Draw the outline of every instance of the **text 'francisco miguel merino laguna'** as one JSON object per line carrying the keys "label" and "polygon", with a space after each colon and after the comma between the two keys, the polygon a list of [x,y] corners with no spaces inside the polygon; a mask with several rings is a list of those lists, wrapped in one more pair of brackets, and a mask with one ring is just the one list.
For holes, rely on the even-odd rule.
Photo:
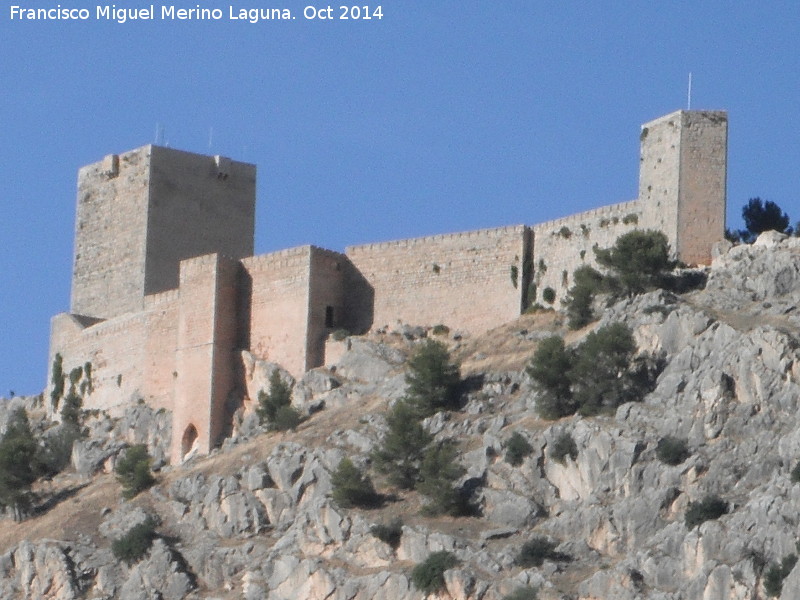
{"label": "text 'francisco miguel merino laguna'", "polygon": [[[288,8],[244,8],[229,6],[227,11],[220,8],[202,8],[199,4],[194,8],[178,8],[173,5],[151,5],[145,8],[120,8],[115,5],[97,5],[94,10],[87,8],[68,8],[59,4],[52,8],[26,8],[19,6],[10,5],[10,19],[19,21],[44,20],[82,21],[91,20],[115,21],[119,23],[136,20],[220,20],[224,19],[254,23],[265,20],[290,20],[295,18]],[[381,19],[383,15],[381,6],[340,6],[336,9],[329,5],[321,7],[313,6],[306,6],[302,14],[305,19],[337,20],[362,20]]]}

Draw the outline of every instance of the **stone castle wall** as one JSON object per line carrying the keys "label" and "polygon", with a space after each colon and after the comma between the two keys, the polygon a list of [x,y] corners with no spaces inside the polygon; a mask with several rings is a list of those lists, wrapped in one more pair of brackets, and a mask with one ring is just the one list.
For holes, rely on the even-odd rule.
{"label": "stone castle wall", "polygon": [[74,258],[70,313],[106,318],[141,309],[144,292],[145,235],[147,223],[147,211],[149,180],[149,157],[142,148],[117,156],[112,155],[100,162],[81,168],[78,175],[78,195],[76,211]]}
{"label": "stone castle wall", "polygon": [[305,372],[307,348],[309,280],[311,245],[248,258],[241,261],[245,272],[247,290],[243,293],[250,298],[244,313],[250,335],[248,347],[255,356],[263,360],[279,362],[293,374]]}
{"label": "stone castle wall", "polygon": [[[346,255],[371,286],[373,295],[373,327],[393,326],[399,322],[417,325],[443,324],[456,330],[482,331],[511,320],[520,315],[525,287],[523,263],[530,250],[530,230],[523,226],[514,226],[351,247],[346,249]],[[517,268],[516,286],[512,277],[512,267]]]}
{"label": "stone castle wall", "polygon": [[727,117],[724,112],[683,113],[684,122],[680,168],[681,176],[681,192],[677,211],[678,221],[678,232],[677,251],[683,261],[689,264],[710,263],[709,240],[724,239],[726,207]]}
{"label": "stone castle wall", "polygon": [[217,254],[213,254],[183,261],[180,270],[180,297],[177,346],[175,351],[177,368],[173,408],[172,453],[173,460],[180,460],[196,443],[198,452],[207,453],[220,439],[231,416],[226,413],[226,402],[237,387],[235,376],[237,337],[237,306],[239,263]]}
{"label": "stone castle wall", "polygon": [[219,157],[204,156],[156,146],[146,146],[121,155],[112,155],[79,171],[71,313],[107,318],[142,309],[144,295],[177,288],[178,284],[178,266],[181,260],[214,252],[235,258],[242,258],[253,254],[256,166]]}
{"label": "stone castle wall", "polygon": [[222,157],[201,156],[168,148],[150,146],[150,172],[148,218],[146,232],[145,295],[178,287],[180,261],[212,253],[218,253],[233,259],[238,259],[253,255],[255,212],[256,169],[254,165],[229,160]]}
{"label": "stone castle wall", "polygon": [[91,361],[95,390],[85,398],[85,406],[117,413],[139,397],[154,407],[173,410],[172,461],[179,461],[193,447],[204,454],[219,441],[244,388],[238,357],[244,348],[259,359],[277,362],[298,378],[309,368],[331,363],[341,346],[329,342],[330,333],[339,328],[355,333],[402,324],[432,326],[442,323],[454,330],[479,333],[512,320],[534,302],[544,303],[544,289],[553,288],[558,309],[580,265],[595,265],[594,247],[611,247],[619,236],[636,228],[663,230],[678,257],[689,263],[708,262],[712,244],[724,236],[727,121],[724,113],[679,111],[644,125],[641,136],[640,199],[611,205],[529,227],[522,225],[356,246],[341,253],[308,246],[257,256],[252,255],[255,191],[255,166],[151,146],[107,158],[80,170],[71,313],[53,318],[49,366],[58,352],[64,357],[64,371]]}
{"label": "stone castle wall", "polygon": [[612,246],[619,236],[641,226],[642,216],[641,204],[637,201],[631,201],[606,206],[533,226],[534,238],[534,246],[532,267],[532,280],[536,287],[536,295],[535,302],[548,306],[543,297],[544,290],[549,287],[556,293],[556,299],[553,305],[558,309],[572,283],[572,274],[580,266],[587,265],[597,268],[593,247],[606,248]]}

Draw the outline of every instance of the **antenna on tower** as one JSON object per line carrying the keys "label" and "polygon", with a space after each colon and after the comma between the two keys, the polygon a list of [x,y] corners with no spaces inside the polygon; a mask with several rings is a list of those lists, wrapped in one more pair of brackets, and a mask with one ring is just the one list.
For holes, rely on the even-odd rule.
{"label": "antenna on tower", "polygon": [[212,148],[213,134],[213,127],[210,127],[209,130],[208,149],[210,152]]}
{"label": "antenna on tower", "polygon": [[164,145],[164,128],[160,123],[156,123],[155,145]]}
{"label": "antenna on tower", "polygon": [[688,79],[688,84],[687,105],[687,110],[691,110],[691,105],[692,83],[692,74],[693,73],[689,72]]}

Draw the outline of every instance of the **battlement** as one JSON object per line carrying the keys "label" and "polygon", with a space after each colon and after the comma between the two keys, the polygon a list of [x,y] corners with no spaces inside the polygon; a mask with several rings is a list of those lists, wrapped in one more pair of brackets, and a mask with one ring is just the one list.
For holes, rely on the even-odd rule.
{"label": "battlement", "polygon": [[637,214],[641,213],[641,205],[638,200],[633,200],[600,207],[548,221],[537,224],[532,226],[535,233],[554,232],[558,231],[563,227],[577,226],[579,229],[581,224],[588,222],[598,222],[604,218],[614,219],[614,217],[621,218],[629,214]]}
{"label": "battlement", "polygon": [[521,225],[490,228],[428,236],[350,246],[346,247],[345,252],[348,256],[364,252],[369,252],[425,246],[433,244],[487,237],[500,237],[510,234],[518,234],[525,230],[526,226]]}

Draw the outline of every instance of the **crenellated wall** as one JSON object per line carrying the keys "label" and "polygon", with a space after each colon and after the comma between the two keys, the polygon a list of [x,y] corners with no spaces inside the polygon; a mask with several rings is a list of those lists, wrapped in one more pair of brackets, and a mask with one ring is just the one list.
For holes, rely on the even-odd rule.
{"label": "crenellated wall", "polygon": [[544,290],[552,287],[558,309],[580,265],[595,265],[594,247],[609,248],[619,236],[636,228],[663,230],[678,258],[688,263],[708,262],[713,244],[724,237],[727,121],[725,112],[678,111],[642,126],[639,195],[637,200],[602,207],[530,227],[522,225],[355,246],[343,254],[310,245],[252,257],[256,169],[253,165],[150,146],[108,158],[80,170],[71,312],[53,317],[48,372],[48,393],[54,356],[61,353],[65,372],[91,361],[93,389],[84,396],[85,407],[120,414],[128,404],[141,399],[154,407],[173,411],[172,462],[180,462],[192,447],[205,454],[227,433],[231,415],[245,393],[237,358],[244,348],[260,359],[279,363],[296,377],[313,367],[331,363],[344,346],[330,341],[331,332],[340,328],[356,334],[401,323],[428,326],[443,324],[455,330],[479,333],[514,319],[533,302],[545,303]]}
{"label": "crenellated wall", "polygon": [[638,201],[631,201],[606,206],[533,226],[534,246],[532,268],[532,280],[536,287],[536,297],[535,301],[545,306],[549,305],[543,298],[543,291],[549,287],[557,294],[553,306],[558,309],[568,290],[573,285],[572,274],[579,266],[588,265],[597,268],[593,247],[605,248],[612,246],[619,236],[641,226],[642,215],[641,206]]}
{"label": "crenellated wall", "polygon": [[[368,282],[374,294],[372,328],[401,323],[432,326],[440,323],[456,329],[482,331],[512,319],[520,314],[525,287],[523,263],[531,245],[530,229],[524,226],[513,226],[350,247],[345,250],[348,258]],[[512,267],[516,268],[516,285],[512,276]]]}

